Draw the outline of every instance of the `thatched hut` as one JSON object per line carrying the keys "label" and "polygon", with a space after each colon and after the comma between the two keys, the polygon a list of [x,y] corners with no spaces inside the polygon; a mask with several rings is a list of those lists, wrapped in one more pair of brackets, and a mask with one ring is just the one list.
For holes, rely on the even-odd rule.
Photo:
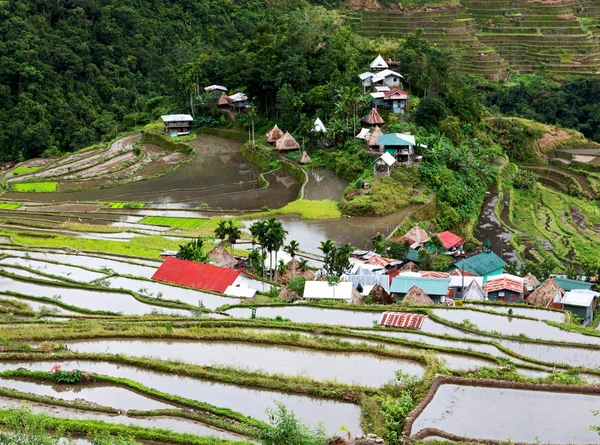
{"label": "thatched hut", "polygon": [[357,289],[353,288],[352,289],[352,295],[351,304],[356,305],[362,305],[363,303],[363,298],[361,294]]}
{"label": "thatched hut", "polygon": [[296,293],[292,291],[286,287],[285,287],[280,291],[279,296],[283,301],[290,302],[294,302],[298,300],[300,298],[297,293]]}
{"label": "thatched hut", "polygon": [[532,292],[536,287],[540,285],[539,279],[529,272],[523,278],[525,290],[525,293],[528,294]]}
{"label": "thatched hut", "polygon": [[378,138],[383,135],[383,133],[379,127],[380,126],[375,126],[375,127],[370,133],[367,139],[366,138],[367,144],[370,148],[371,148],[379,150],[379,145]]}
{"label": "thatched hut", "polygon": [[409,289],[409,290],[404,297],[402,301],[409,301],[415,304],[420,305],[433,305],[434,303],[432,299],[421,289],[414,285]]}
{"label": "thatched hut", "polygon": [[306,151],[303,151],[302,155],[299,160],[300,164],[305,164],[310,162],[311,160],[311,159]]}
{"label": "thatched hut", "polygon": [[218,245],[207,253],[210,259],[210,263],[221,267],[232,268],[236,268],[238,265],[238,261],[236,258],[220,245]]}
{"label": "thatched hut", "polygon": [[395,298],[390,295],[380,284],[376,284],[370,291],[369,295],[373,300],[379,304],[386,305],[395,303]]}
{"label": "thatched hut", "polygon": [[550,278],[532,292],[526,299],[527,303],[538,306],[547,307],[554,303],[560,303],[560,302],[565,291],[558,285],[554,279]]}
{"label": "thatched hut", "polygon": [[430,238],[426,231],[416,225],[408,231],[403,237],[421,245],[425,244]]}
{"label": "thatched hut", "polygon": [[286,270],[284,274],[281,274],[279,278],[283,284],[287,284],[292,278],[297,277],[302,277],[309,281],[315,279],[314,273],[309,270],[301,271],[300,268],[300,262],[295,258],[287,263],[285,267]]}
{"label": "thatched hut", "polygon": [[372,110],[363,118],[363,122],[366,124],[371,125],[381,125],[385,123],[385,122],[380,115],[376,108],[372,108]]}
{"label": "thatched hut", "polygon": [[408,272],[420,272],[420,270],[419,266],[415,263],[411,261],[410,261],[406,263],[399,269],[398,268],[399,273]]}
{"label": "thatched hut", "polygon": [[266,141],[271,144],[273,144],[277,142],[284,134],[282,130],[276,125],[265,135],[265,137]]}
{"label": "thatched hut", "polygon": [[229,106],[231,102],[228,95],[224,92],[223,92],[217,101],[217,106],[220,107],[224,107]]}
{"label": "thatched hut", "polygon": [[299,149],[300,147],[299,143],[295,139],[288,131],[283,136],[276,141],[275,146],[276,149],[282,151],[287,151]]}

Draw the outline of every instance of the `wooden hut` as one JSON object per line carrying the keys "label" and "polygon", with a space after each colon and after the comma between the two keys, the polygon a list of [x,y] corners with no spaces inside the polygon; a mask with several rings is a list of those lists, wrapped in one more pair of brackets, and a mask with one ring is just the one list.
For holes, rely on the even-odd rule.
{"label": "wooden hut", "polygon": [[408,231],[403,237],[413,242],[411,244],[417,243],[421,246],[427,242],[430,238],[426,231],[416,225]]}
{"label": "wooden hut", "polygon": [[303,151],[302,155],[299,160],[300,163],[303,164],[309,163],[311,160],[307,152],[305,151]]}
{"label": "wooden hut", "polygon": [[287,263],[285,267],[285,273],[280,275],[279,279],[280,279],[282,283],[287,284],[292,278],[297,277],[302,277],[308,280],[314,280],[315,278],[314,273],[309,270],[301,271],[300,268],[300,264],[298,260],[294,258]]}
{"label": "wooden hut", "polygon": [[537,288],[527,297],[526,302],[533,305],[544,307],[550,307],[554,303],[560,305],[564,291],[557,283],[554,279],[550,278]]}
{"label": "wooden hut", "polygon": [[399,273],[408,272],[420,272],[420,270],[419,266],[415,263],[411,261],[409,261],[403,265],[399,270],[398,268]]}
{"label": "wooden hut", "polygon": [[271,144],[275,144],[284,134],[280,128],[276,125],[265,135],[265,137],[266,141]]}
{"label": "wooden hut", "polygon": [[396,299],[390,295],[380,284],[376,284],[370,291],[369,295],[373,300],[379,304],[385,305],[394,304]]}
{"label": "wooden hut", "polygon": [[376,108],[372,108],[372,110],[363,118],[363,122],[368,125],[374,126],[377,125],[381,125],[385,123],[385,122],[380,115]]}
{"label": "wooden hut", "polygon": [[380,126],[375,126],[375,127],[370,133],[366,140],[367,142],[368,147],[371,149],[379,150],[379,145],[378,138],[383,135],[383,133],[379,127]]}
{"label": "wooden hut", "polygon": [[404,302],[408,301],[418,305],[433,305],[434,303],[432,299],[421,289],[417,286],[413,285],[406,294],[402,300]]}
{"label": "wooden hut", "polygon": [[282,151],[287,151],[296,150],[300,148],[300,146],[293,136],[287,131],[283,136],[276,141],[275,146],[276,149]]}
{"label": "wooden hut", "polygon": [[539,279],[529,272],[523,277],[526,295],[529,295],[536,287],[540,285]]}
{"label": "wooden hut", "polygon": [[220,245],[219,245],[208,252],[208,254],[211,263],[218,266],[232,269],[238,267],[238,261],[236,258]]}

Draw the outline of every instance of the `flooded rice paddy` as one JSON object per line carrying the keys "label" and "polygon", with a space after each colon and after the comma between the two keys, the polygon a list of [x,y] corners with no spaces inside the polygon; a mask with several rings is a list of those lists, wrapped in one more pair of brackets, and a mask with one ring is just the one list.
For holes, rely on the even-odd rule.
{"label": "flooded rice paddy", "polygon": [[561,323],[565,322],[565,316],[564,312],[560,311],[545,310],[540,308],[514,307],[501,306],[489,304],[481,304],[469,303],[464,305],[467,309],[471,307],[487,311],[496,312],[507,316],[510,309],[512,314],[524,316],[541,320],[546,320]]}
{"label": "flooded rice paddy", "polygon": [[395,379],[395,371],[400,369],[411,375],[421,376],[424,372],[424,366],[416,362],[364,353],[350,353],[319,351],[296,347],[247,343],[187,341],[171,340],[107,340],[87,341],[83,340],[65,342],[69,349],[79,352],[122,354],[139,357],[151,357],[169,361],[179,361],[201,366],[224,366],[253,371],[261,371],[273,374],[298,375],[321,381],[335,381],[341,383],[379,387]]}
{"label": "flooded rice paddy", "polygon": [[[246,387],[185,377],[138,368],[126,365],[103,362],[71,361],[61,361],[60,365],[66,370],[78,369],[105,375],[133,380],[149,388],[188,399],[201,401],[217,407],[227,408],[263,421],[268,421],[267,408],[274,408],[276,402],[283,403],[295,413],[301,420],[314,426],[322,420],[327,431],[332,434],[338,431],[345,424],[354,435],[360,435],[362,431],[360,424],[360,408],[354,404],[285,393],[275,391],[254,389]],[[0,371],[22,368],[34,371],[48,371],[56,362],[0,362]],[[117,396],[109,406],[120,408],[120,400]]]}
{"label": "flooded rice paddy", "polygon": [[78,267],[69,266],[60,264],[56,264],[20,257],[11,257],[0,260],[0,265],[11,265],[24,267],[36,270],[46,274],[81,282],[89,282],[107,277],[106,275],[98,272],[94,272]]}
{"label": "flooded rice paddy", "polygon": [[[600,436],[589,427],[599,423],[592,411],[600,407],[600,397],[596,395],[587,395],[511,389],[474,387],[444,384],[438,389],[433,399],[416,420],[412,427],[411,436],[426,428],[435,428],[448,433],[473,439],[552,444],[600,444]],[[564,416],[568,412],[568,419]]]}

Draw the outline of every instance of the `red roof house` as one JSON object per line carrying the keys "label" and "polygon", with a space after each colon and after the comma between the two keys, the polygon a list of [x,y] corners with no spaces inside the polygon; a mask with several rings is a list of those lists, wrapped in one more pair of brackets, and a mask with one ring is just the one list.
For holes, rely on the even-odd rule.
{"label": "red roof house", "polygon": [[447,231],[438,233],[438,236],[442,244],[445,249],[450,250],[454,248],[458,248],[464,244],[464,240],[457,235],[453,234],[454,233]]}
{"label": "red roof house", "polygon": [[152,277],[153,280],[161,281],[215,292],[224,293],[228,286],[233,285],[241,275],[251,276],[242,271],[189,261],[179,259],[168,256]]}
{"label": "red roof house", "polygon": [[426,317],[428,316],[414,313],[390,312],[384,312],[381,317],[379,325],[383,326],[392,327],[407,328],[420,329],[423,324]]}

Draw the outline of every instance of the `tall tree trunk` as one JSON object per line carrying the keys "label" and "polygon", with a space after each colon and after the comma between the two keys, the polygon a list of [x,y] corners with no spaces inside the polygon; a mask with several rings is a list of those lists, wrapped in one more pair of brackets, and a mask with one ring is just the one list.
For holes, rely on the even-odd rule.
{"label": "tall tree trunk", "polygon": [[278,249],[276,249],[275,252],[275,263],[276,267],[275,268],[275,272],[274,277],[275,275],[275,280],[273,281],[277,282],[278,264],[277,260],[278,254]]}

